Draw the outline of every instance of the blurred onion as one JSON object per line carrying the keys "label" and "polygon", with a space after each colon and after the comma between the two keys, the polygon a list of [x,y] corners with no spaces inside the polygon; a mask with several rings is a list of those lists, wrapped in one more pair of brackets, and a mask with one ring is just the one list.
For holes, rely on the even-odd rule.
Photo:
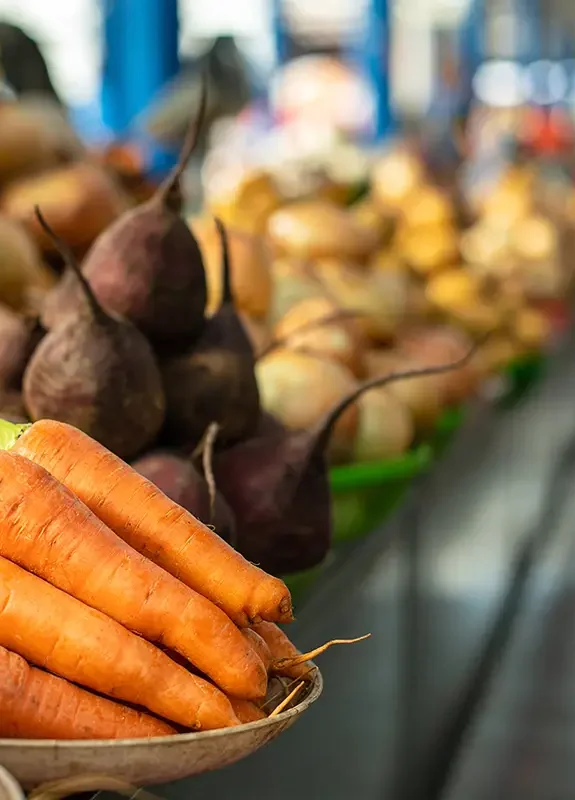
{"label": "blurred onion", "polygon": [[[394,381],[388,385],[389,391],[407,407],[411,412],[416,428],[426,430],[434,425],[443,409],[444,403],[444,386],[440,376],[428,376]],[[393,350],[370,350],[366,355],[367,370],[370,377],[377,377],[393,373],[422,368],[421,364],[412,358]]]}
{"label": "blurred onion", "polygon": [[358,429],[353,448],[353,461],[364,462],[390,459],[401,455],[409,448],[414,436],[414,425],[412,415],[405,405],[386,386],[378,389],[373,389],[363,394],[358,401],[359,411]]}
{"label": "blurred onion", "polygon": [[[270,268],[271,261],[264,242],[261,237],[244,233],[230,226],[226,228],[229,242],[231,278],[236,307],[252,317],[261,318],[268,314],[272,298],[272,280]],[[213,218],[209,217],[189,219],[189,224],[198,240],[202,253],[208,285],[208,312],[213,313],[220,304],[222,288],[221,284],[222,260],[220,239]]]}
{"label": "blurred onion", "polygon": [[[256,372],[263,409],[274,416],[290,429],[307,429],[318,423],[323,417],[339,400],[352,391],[356,384],[353,374],[341,364],[310,354],[281,349],[268,354],[256,364]],[[339,419],[332,435],[331,454],[336,460],[348,458],[352,448],[358,425],[358,408],[352,404]]]}
{"label": "blurred onion", "polygon": [[350,369],[356,376],[360,377],[364,374],[363,355],[364,341],[356,320],[349,318],[338,319],[328,323],[323,321],[341,311],[336,304],[324,297],[315,297],[303,300],[292,307],[274,328],[274,338],[282,341],[287,349],[306,352],[322,356],[337,361]]}
{"label": "blurred onion", "polygon": [[386,271],[357,268],[337,260],[333,259],[319,262],[315,265],[315,270],[329,297],[334,299],[340,307],[362,313],[358,318],[358,324],[367,336],[376,342],[388,342],[394,335],[405,316],[409,300],[409,283],[408,276],[399,271]]}

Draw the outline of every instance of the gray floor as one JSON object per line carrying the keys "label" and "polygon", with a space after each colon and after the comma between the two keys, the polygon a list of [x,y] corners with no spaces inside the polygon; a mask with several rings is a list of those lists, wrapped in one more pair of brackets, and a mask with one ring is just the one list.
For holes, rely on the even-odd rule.
{"label": "gray floor", "polygon": [[[541,387],[524,406],[502,416],[480,407],[464,433],[425,487],[419,511],[423,516],[421,623],[418,655],[417,726],[409,751],[413,773],[424,780],[450,714],[456,706],[497,615],[508,586],[511,567],[543,505],[552,471],[567,438],[575,429],[575,365],[559,361]],[[398,747],[398,716],[405,665],[400,658],[400,601],[405,579],[401,545],[407,532],[398,519],[352,554],[346,566],[301,613],[293,637],[303,649],[333,637],[354,636],[372,631],[372,639],[355,647],[335,649],[321,658],[326,687],[324,697],[291,731],[247,760],[219,772],[161,787],[156,791],[166,798],[204,797],[293,800],[294,795],[303,800],[397,797],[392,782]],[[459,793],[454,789],[453,799],[489,796]],[[497,792],[489,797],[508,797]]]}
{"label": "gray floor", "polygon": [[526,600],[498,670],[491,681],[474,723],[470,727],[452,771],[444,800],[489,800],[502,797],[506,800],[571,800],[575,783],[575,494],[575,447],[570,457],[558,479],[554,499],[549,508],[549,525],[540,546],[541,556],[527,583]]}

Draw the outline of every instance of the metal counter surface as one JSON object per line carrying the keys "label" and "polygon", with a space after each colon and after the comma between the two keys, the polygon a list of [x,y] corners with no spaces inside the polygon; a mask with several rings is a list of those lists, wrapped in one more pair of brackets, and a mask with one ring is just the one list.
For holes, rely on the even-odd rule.
{"label": "metal counter surface", "polygon": [[[373,638],[356,646],[335,648],[320,658],[325,682],[325,695],[293,729],[249,759],[221,771],[161,787],[155,792],[171,800],[209,796],[224,800],[294,800],[321,800],[398,798],[394,770],[398,755],[409,746],[409,761],[404,763],[414,780],[407,793],[415,798],[429,779],[452,717],[500,610],[509,585],[513,565],[530,532],[530,527],[544,503],[549,479],[566,437],[575,430],[575,368],[566,351],[554,361],[545,380],[522,406],[503,414],[486,407],[477,407],[452,448],[395,519],[350,552],[346,564],[326,576],[324,584],[302,610],[291,634],[302,650],[335,637],[354,637],[370,631]],[[419,629],[414,657],[419,679],[410,699],[416,714],[412,740],[400,738],[400,712],[406,699],[405,665],[401,660],[400,624],[406,577],[403,549],[413,516],[414,500],[421,520],[420,582],[418,599]]]}

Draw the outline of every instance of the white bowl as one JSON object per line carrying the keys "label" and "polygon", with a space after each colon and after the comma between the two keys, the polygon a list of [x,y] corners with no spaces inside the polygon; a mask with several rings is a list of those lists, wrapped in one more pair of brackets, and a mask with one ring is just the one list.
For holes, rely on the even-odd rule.
{"label": "white bowl", "polygon": [[[304,698],[294,706],[272,718],[236,727],[204,732],[180,734],[154,739],[70,741],[42,740],[0,739],[0,762],[27,790],[47,782],[86,775],[114,778],[140,787],[173,781],[220,768],[235,762],[253,753],[288,729],[319,697],[324,686],[320,672],[316,668]],[[19,800],[16,795],[6,794],[7,800]],[[5,799],[0,785],[0,800]]]}
{"label": "white bowl", "polygon": [[7,770],[0,766],[0,800],[26,800],[22,789],[16,780]]}

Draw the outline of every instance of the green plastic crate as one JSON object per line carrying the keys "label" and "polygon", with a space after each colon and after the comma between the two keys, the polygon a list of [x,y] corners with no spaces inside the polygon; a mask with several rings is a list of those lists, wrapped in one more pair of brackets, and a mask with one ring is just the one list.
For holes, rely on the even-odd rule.
{"label": "green plastic crate", "polygon": [[347,542],[364,537],[389,516],[401,501],[412,480],[429,467],[434,453],[428,444],[423,444],[400,457],[380,462],[364,463],[334,467],[330,472],[330,481],[332,489],[334,532],[334,543]]}
{"label": "green plastic crate", "polygon": [[284,580],[290,591],[293,604],[297,612],[297,606],[306,598],[313,587],[325,571],[333,562],[335,558],[335,554],[332,550],[323,562],[317,567],[284,577]]}
{"label": "green plastic crate", "polygon": [[317,567],[288,576],[283,578],[290,589],[295,606],[302,602],[326,569],[337,556],[338,546],[363,538],[384,522],[402,500],[413,479],[429,467],[433,458],[433,449],[427,444],[423,444],[400,457],[380,462],[365,463],[333,467],[330,472],[330,481],[332,489],[333,519],[334,532],[332,550],[324,562]]}
{"label": "green plastic crate", "polygon": [[[446,410],[441,416],[428,442],[424,442],[399,458],[380,462],[345,465],[332,468],[330,474],[332,493],[334,534],[333,539],[333,549],[324,563],[315,568],[285,578],[295,603],[302,602],[325,570],[334,559],[339,545],[363,538],[384,522],[402,501],[412,481],[430,467],[434,460],[444,452],[460,428],[465,418],[466,408],[462,406]],[[500,404],[503,408],[512,407],[522,399],[541,378],[545,364],[545,358],[541,355],[534,355],[514,361],[505,371],[511,384]]]}
{"label": "green plastic crate", "polygon": [[509,388],[499,403],[500,407],[505,409],[515,407],[542,378],[546,364],[546,360],[544,354],[532,354],[515,360],[505,369],[504,373],[507,377],[509,382]]}
{"label": "green plastic crate", "polygon": [[440,456],[444,452],[451,442],[463,423],[466,409],[463,406],[448,409],[442,414],[437,423],[431,437],[431,445],[436,456]]}

